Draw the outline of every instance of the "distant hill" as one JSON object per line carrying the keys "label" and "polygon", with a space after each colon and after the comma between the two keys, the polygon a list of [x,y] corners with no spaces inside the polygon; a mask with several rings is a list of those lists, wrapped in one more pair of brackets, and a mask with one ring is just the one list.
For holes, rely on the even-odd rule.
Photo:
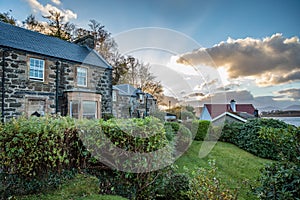
{"label": "distant hill", "polygon": [[289,106],[282,110],[287,111],[295,111],[299,110],[300,112],[300,105],[293,105]]}
{"label": "distant hill", "polygon": [[258,109],[260,112],[267,111],[277,110],[281,110],[281,108],[274,106],[265,106],[267,107],[258,108]]}

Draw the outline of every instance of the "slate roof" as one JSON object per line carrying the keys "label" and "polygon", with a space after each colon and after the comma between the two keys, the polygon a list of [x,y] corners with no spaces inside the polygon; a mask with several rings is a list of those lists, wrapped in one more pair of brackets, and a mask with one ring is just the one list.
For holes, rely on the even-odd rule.
{"label": "slate roof", "polygon": [[0,22],[0,46],[14,49],[23,50],[29,52],[57,58],[80,63],[97,66],[110,69],[112,68],[97,52],[85,46],[78,45],[67,41],[62,40],[58,38],[49,36],[35,32],[19,27],[11,25],[6,23]]}
{"label": "slate roof", "polygon": [[119,84],[121,85],[117,85],[113,86],[113,89],[115,89],[119,91],[119,95],[130,96],[136,96],[136,90],[138,90],[131,85],[127,84]]}
{"label": "slate roof", "polygon": [[[225,112],[229,112],[233,113],[232,109],[231,108],[230,104],[204,104],[204,107],[205,105],[207,109],[212,118],[213,119],[218,116]],[[250,115],[254,115],[255,108],[254,107],[252,104],[236,104],[236,114],[241,113],[246,113]]]}

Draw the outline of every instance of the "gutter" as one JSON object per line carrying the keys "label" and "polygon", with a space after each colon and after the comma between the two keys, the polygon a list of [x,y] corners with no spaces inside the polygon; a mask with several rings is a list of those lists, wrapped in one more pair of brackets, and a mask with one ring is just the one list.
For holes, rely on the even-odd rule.
{"label": "gutter", "polygon": [[59,93],[58,95],[59,85],[59,79],[58,81],[59,75],[59,64],[60,64],[58,60],[55,64],[56,66],[56,85],[55,100],[55,113],[58,114],[59,107],[58,105],[59,101],[58,103],[59,100],[58,97]]}
{"label": "gutter", "polygon": [[4,121],[5,114],[4,116],[5,107],[4,109],[5,103],[5,69],[6,71],[5,66],[5,53],[9,51],[9,49],[4,49],[2,52],[2,79],[1,88],[2,92],[1,107],[1,122],[4,123],[5,119]]}

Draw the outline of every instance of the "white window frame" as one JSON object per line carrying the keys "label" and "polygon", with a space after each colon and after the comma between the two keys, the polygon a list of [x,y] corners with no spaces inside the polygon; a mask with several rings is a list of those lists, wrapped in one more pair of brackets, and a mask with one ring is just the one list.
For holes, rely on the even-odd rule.
{"label": "white window frame", "polygon": [[[29,61],[29,78],[32,80],[38,81],[42,81],[42,82],[44,81],[45,73],[45,60],[36,58],[30,58]],[[35,71],[36,73],[37,70],[38,75],[36,76],[34,75],[35,73],[32,75],[31,74],[32,69],[34,73]],[[42,76],[43,77],[39,77],[39,74],[41,70]]]}
{"label": "white window frame", "polygon": [[[83,67],[77,67],[77,86],[87,87],[87,79],[88,69]],[[82,82],[78,80],[83,79],[85,80],[83,84],[80,83]],[[85,76],[83,76],[82,77],[81,72],[82,74],[85,73]]]}
{"label": "white window frame", "polygon": [[112,100],[113,102],[117,102],[117,93],[118,92],[114,91],[112,93]]}
{"label": "white window frame", "polygon": [[[94,101],[85,100],[81,102],[82,104],[82,118],[95,119],[97,119],[97,109],[98,111],[97,107],[97,103],[98,102]],[[86,113],[86,111],[84,107],[84,103],[85,105],[86,103],[90,104],[92,103],[94,107],[94,108],[93,112],[89,113]],[[92,118],[88,118],[88,116],[93,116]]]}

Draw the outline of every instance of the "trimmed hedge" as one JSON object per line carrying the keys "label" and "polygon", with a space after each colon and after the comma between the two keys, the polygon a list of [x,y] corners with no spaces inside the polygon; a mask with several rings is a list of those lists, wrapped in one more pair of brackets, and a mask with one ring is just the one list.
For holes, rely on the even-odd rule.
{"label": "trimmed hedge", "polygon": [[209,122],[211,121],[203,120],[196,120],[192,122],[192,128],[191,126],[192,132],[195,136],[194,140],[199,141],[203,141],[208,133],[209,127],[211,123]]}
{"label": "trimmed hedge", "polygon": [[66,117],[59,117],[55,118],[46,116],[48,117],[32,117],[28,118],[22,117],[17,119],[13,119],[9,122],[1,125],[0,130],[0,162],[1,176],[6,178],[0,180],[1,187],[0,192],[1,196],[5,195],[34,193],[40,191],[44,188],[56,187],[60,183],[64,176],[64,172],[82,167],[84,167],[88,154],[79,139],[78,133],[73,119]]}

